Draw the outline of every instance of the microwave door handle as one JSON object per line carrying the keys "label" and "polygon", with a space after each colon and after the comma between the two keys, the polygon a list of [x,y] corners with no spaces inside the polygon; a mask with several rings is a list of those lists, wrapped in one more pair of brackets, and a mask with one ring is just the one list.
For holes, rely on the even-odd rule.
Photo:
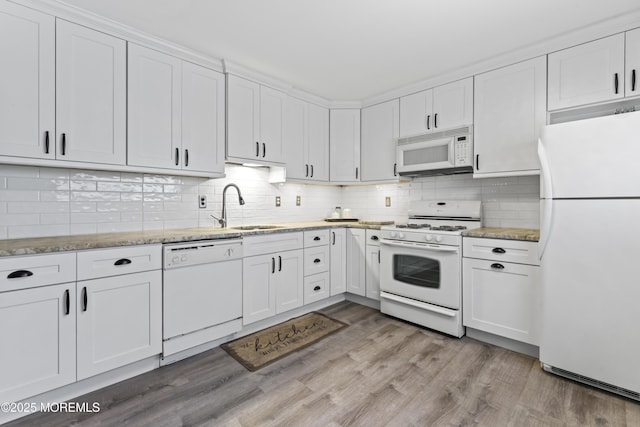
{"label": "microwave door handle", "polygon": [[455,148],[454,150],[455,144],[455,138],[452,138],[449,143],[449,164],[450,162],[451,166],[455,166]]}

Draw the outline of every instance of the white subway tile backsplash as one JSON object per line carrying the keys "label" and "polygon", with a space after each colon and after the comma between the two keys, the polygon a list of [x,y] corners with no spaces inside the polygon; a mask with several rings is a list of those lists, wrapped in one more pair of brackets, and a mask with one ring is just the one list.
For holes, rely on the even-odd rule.
{"label": "white subway tile backsplash", "polygon": [[[237,183],[247,204],[239,207],[235,188],[227,192],[228,226],[311,220],[320,220],[330,215],[335,206],[350,207],[354,216],[362,219],[406,221],[410,201],[447,199],[462,200],[478,199],[483,201],[484,224],[488,226],[522,227],[537,228],[539,223],[539,180],[538,176],[474,179],[469,175],[460,175],[419,178],[400,184],[338,186],[291,183],[268,184],[268,169],[227,165],[225,179],[209,179],[164,175],[12,166],[0,168],[0,239],[71,234],[89,234],[102,232],[168,229],[186,227],[218,227],[218,223],[210,215],[220,216],[222,205],[222,190],[227,183]],[[198,194],[207,195],[208,208],[204,209],[198,207]],[[275,196],[281,196],[282,205],[275,208]],[[301,207],[294,204],[297,195],[302,197]],[[391,207],[384,206],[386,196],[391,197]]]}

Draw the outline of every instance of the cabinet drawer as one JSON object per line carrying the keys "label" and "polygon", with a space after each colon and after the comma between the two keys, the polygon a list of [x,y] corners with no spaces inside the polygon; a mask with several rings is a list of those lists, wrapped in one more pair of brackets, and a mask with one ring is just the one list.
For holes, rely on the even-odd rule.
{"label": "cabinet drawer", "polygon": [[303,232],[283,232],[259,236],[252,236],[244,238],[243,249],[244,257],[274,253],[290,250],[301,249],[303,246]]}
{"label": "cabinet drawer", "polygon": [[304,304],[308,304],[329,297],[330,293],[329,273],[328,272],[322,273],[311,276],[305,277],[304,282]]}
{"label": "cabinet drawer", "polygon": [[329,243],[330,231],[329,229],[321,229],[323,230],[304,231],[304,248],[317,246],[324,245]]}
{"label": "cabinet drawer", "polygon": [[372,245],[379,246],[379,240],[381,236],[381,231],[379,230],[371,229],[367,229],[366,232],[366,245]]}
{"label": "cabinet drawer", "polygon": [[139,246],[131,246],[106,249],[92,250],[82,251],[77,253],[77,262],[78,266],[77,270],[78,280],[82,280],[126,274],[160,269],[162,264],[161,257],[161,245],[143,245]]}
{"label": "cabinet drawer", "polygon": [[68,252],[66,253],[61,253],[15,257],[6,257],[0,258],[0,292],[23,289],[40,286],[76,281],[76,259],[75,252]]}
{"label": "cabinet drawer", "polygon": [[329,264],[330,254],[329,245],[304,249],[304,275],[306,276],[329,271]]}
{"label": "cabinet drawer", "polygon": [[478,238],[469,238],[465,237],[463,240],[463,256],[469,258],[476,258],[494,261],[511,262],[534,265],[539,265],[538,250],[538,242],[496,239]]}

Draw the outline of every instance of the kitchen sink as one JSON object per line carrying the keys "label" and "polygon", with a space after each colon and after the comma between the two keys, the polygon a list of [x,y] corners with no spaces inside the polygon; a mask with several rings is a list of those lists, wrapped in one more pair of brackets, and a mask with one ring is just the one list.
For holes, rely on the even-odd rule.
{"label": "kitchen sink", "polygon": [[243,226],[229,227],[232,229],[248,231],[255,230],[265,230],[272,229],[285,228],[284,226],[270,225],[245,225],[247,226]]}

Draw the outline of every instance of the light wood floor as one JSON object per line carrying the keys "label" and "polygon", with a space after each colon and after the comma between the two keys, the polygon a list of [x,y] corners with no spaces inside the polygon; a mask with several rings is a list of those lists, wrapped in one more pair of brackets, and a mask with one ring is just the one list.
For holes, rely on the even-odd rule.
{"label": "light wood floor", "polygon": [[49,426],[306,426],[435,426],[439,425],[524,426],[640,426],[640,404],[630,400],[569,381],[544,372],[536,359],[467,338],[455,339],[382,315],[377,311],[351,302],[342,302],[322,311],[351,325],[325,339],[254,373],[249,372],[219,348],[78,398],[76,402],[100,402],[101,412],[97,414],[36,414],[8,425]]}

